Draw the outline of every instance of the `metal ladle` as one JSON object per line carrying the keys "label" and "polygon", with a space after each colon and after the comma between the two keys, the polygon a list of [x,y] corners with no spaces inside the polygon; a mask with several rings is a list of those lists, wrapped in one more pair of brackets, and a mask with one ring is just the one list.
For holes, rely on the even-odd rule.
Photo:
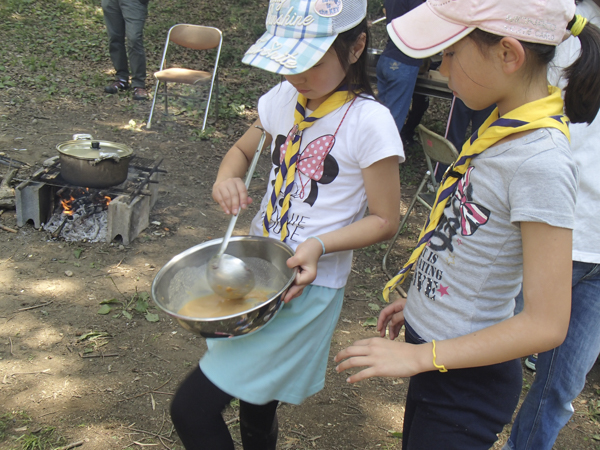
{"label": "metal ladle", "polygon": [[[239,214],[239,212],[231,218],[228,228],[223,239],[219,251],[210,260],[207,266],[207,275],[208,283],[215,293],[224,298],[231,299],[235,299],[242,298],[252,290],[255,284],[254,274],[241,259],[224,253],[227,247]],[[266,138],[266,131],[259,127],[256,127],[262,130],[262,135],[255,154],[252,160],[247,173],[245,181],[246,190],[248,189]]]}

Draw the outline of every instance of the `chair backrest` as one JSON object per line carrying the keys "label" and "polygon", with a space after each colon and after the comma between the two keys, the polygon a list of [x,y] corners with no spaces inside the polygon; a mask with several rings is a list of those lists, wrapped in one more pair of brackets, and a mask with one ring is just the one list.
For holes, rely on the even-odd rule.
{"label": "chair backrest", "polygon": [[198,25],[186,24],[176,24],[169,29],[164,49],[160,66],[160,70],[166,70],[168,49],[171,42],[183,47],[195,50],[207,50],[216,49],[216,57],[214,61],[213,75],[213,79],[211,83],[211,92],[216,74],[223,40],[221,31],[217,28]]}
{"label": "chair backrest", "polygon": [[197,50],[204,50],[216,48],[220,46],[222,39],[222,34],[220,30],[216,28],[198,25],[184,24],[176,24],[169,30],[168,40],[184,47]]}
{"label": "chair backrest", "polygon": [[430,174],[431,183],[434,190],[437,190],[439,184],[435,178],[435,173],[432,160],[448,166],[454,162],[458,157],[459,153],[455,147],[450,141],[428,129],[420,123],[417,127],[417,131],[425,154],[427,166]]}
{"label": "chair backrest", "polygon": [[424,125],[419,124],[417,129],[425,155],[432,160],[446,165],[450,165],[458,158],[459,154],[456,148],[450,141],[426,128]]}

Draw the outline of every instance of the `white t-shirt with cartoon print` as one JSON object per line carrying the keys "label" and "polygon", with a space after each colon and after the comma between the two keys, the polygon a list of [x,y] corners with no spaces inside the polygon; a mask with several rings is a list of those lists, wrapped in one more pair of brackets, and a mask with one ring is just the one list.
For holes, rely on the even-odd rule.
{"label": "white t-shirt with cartoon print", "polygon": [[[358,97],[349,110],[350,102],[317,121],[303,132],[294,186],[292,191],[286,243],[294,249],[309,237],[329,232],[343,227],[363,218],[367,207],[367,200],[361,170],[384,158],[396,156],[398,164],[404,161],[403,147],[393,119],[387,108],[374,100]],[[251,222],[250,234],[263,236],[263,221],[266,208],[272,194],[274,181],[280,167],[286,147],[285,142],[293,127],[294,115],[298,93],[290,83],[285,81],[273,88],[259,100],[258,111],[263,128],[274,138],[271,148],[273,167],[270,173],[267,191],[262,201],[260,210]],[[345,286],[352,264],[352,250],[324,255],[319,261],[317,277],[313,284],[337,289]],[[269,236],[280,240],[280,193],[270,224]]]}

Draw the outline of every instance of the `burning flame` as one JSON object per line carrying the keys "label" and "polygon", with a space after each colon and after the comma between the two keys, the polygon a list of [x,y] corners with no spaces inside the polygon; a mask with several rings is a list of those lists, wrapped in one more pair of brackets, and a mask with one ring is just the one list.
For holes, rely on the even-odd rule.
{"label": "burning flame", "polygon": [[98,207],[107,208],[112,199],[110,196],[99,194],[88,195],[90,194],[89,188],[81,189],[82,188],[75,190],[68,194],[68,198],[64,197],[59,201],[62,207],[62,214],[69,216],[73,216],[75,212],[74,206],[81,202],[82,198],[86,198],[85,203]]}
{"label": "burning flame", "polygon": [[70,196],[70,198],[61,200],[61,204],[63,209],[63,213],[66,215],[72,216],[74,212],[72,209],[72,204],[74,200],[75,200],[73,196]]}

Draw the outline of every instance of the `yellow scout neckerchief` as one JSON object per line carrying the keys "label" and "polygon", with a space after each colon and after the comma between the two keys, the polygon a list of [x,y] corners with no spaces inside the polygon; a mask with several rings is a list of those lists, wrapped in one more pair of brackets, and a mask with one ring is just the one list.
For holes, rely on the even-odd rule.
{"label": "yellow scout neckerchief", "polygon": [[285,185],[283,193],[283,202],[280,213],[281,235],[281,241],[285,241],[288,235],[287,225],[291,194],[294,184],[294,180],[296,172],[296,165],[298,160],[303,130],[312,126],[316,121],[339,108],[355,97],[349,93],[345,87],[331,94],[309,117],[305,117],[308,99],[301,94],[298,94],[297,104],[294,113],[294,126],[292,130],[293,138],[289,141],[284,160],[281,164],[266,211],[263,222],[263,236],[269,236],[269,224],[273,214],[277,200],[285,180]]}
{"label": "yellow scout neckerchief", "polygon": [[526,104],[501,117],[498,116],[498,108],[495,109],[484,123],[463,146],[457,161],[446,171],[436,194],[436,198],[428,219],[420,234],[418,242],[409,259],[402,269],[385,286],[383,292],[384,299],[388,301],[391,290],[404,281],[433,234],[442,216],[448,200],[454,193],[459,180],[467,170],[472,159],[497,142],[514,133],[541,128],[555,128],[559,130],[569,139],[568,120],[563,113],[563,102],[560,89],[549,85],[549,96]]}

